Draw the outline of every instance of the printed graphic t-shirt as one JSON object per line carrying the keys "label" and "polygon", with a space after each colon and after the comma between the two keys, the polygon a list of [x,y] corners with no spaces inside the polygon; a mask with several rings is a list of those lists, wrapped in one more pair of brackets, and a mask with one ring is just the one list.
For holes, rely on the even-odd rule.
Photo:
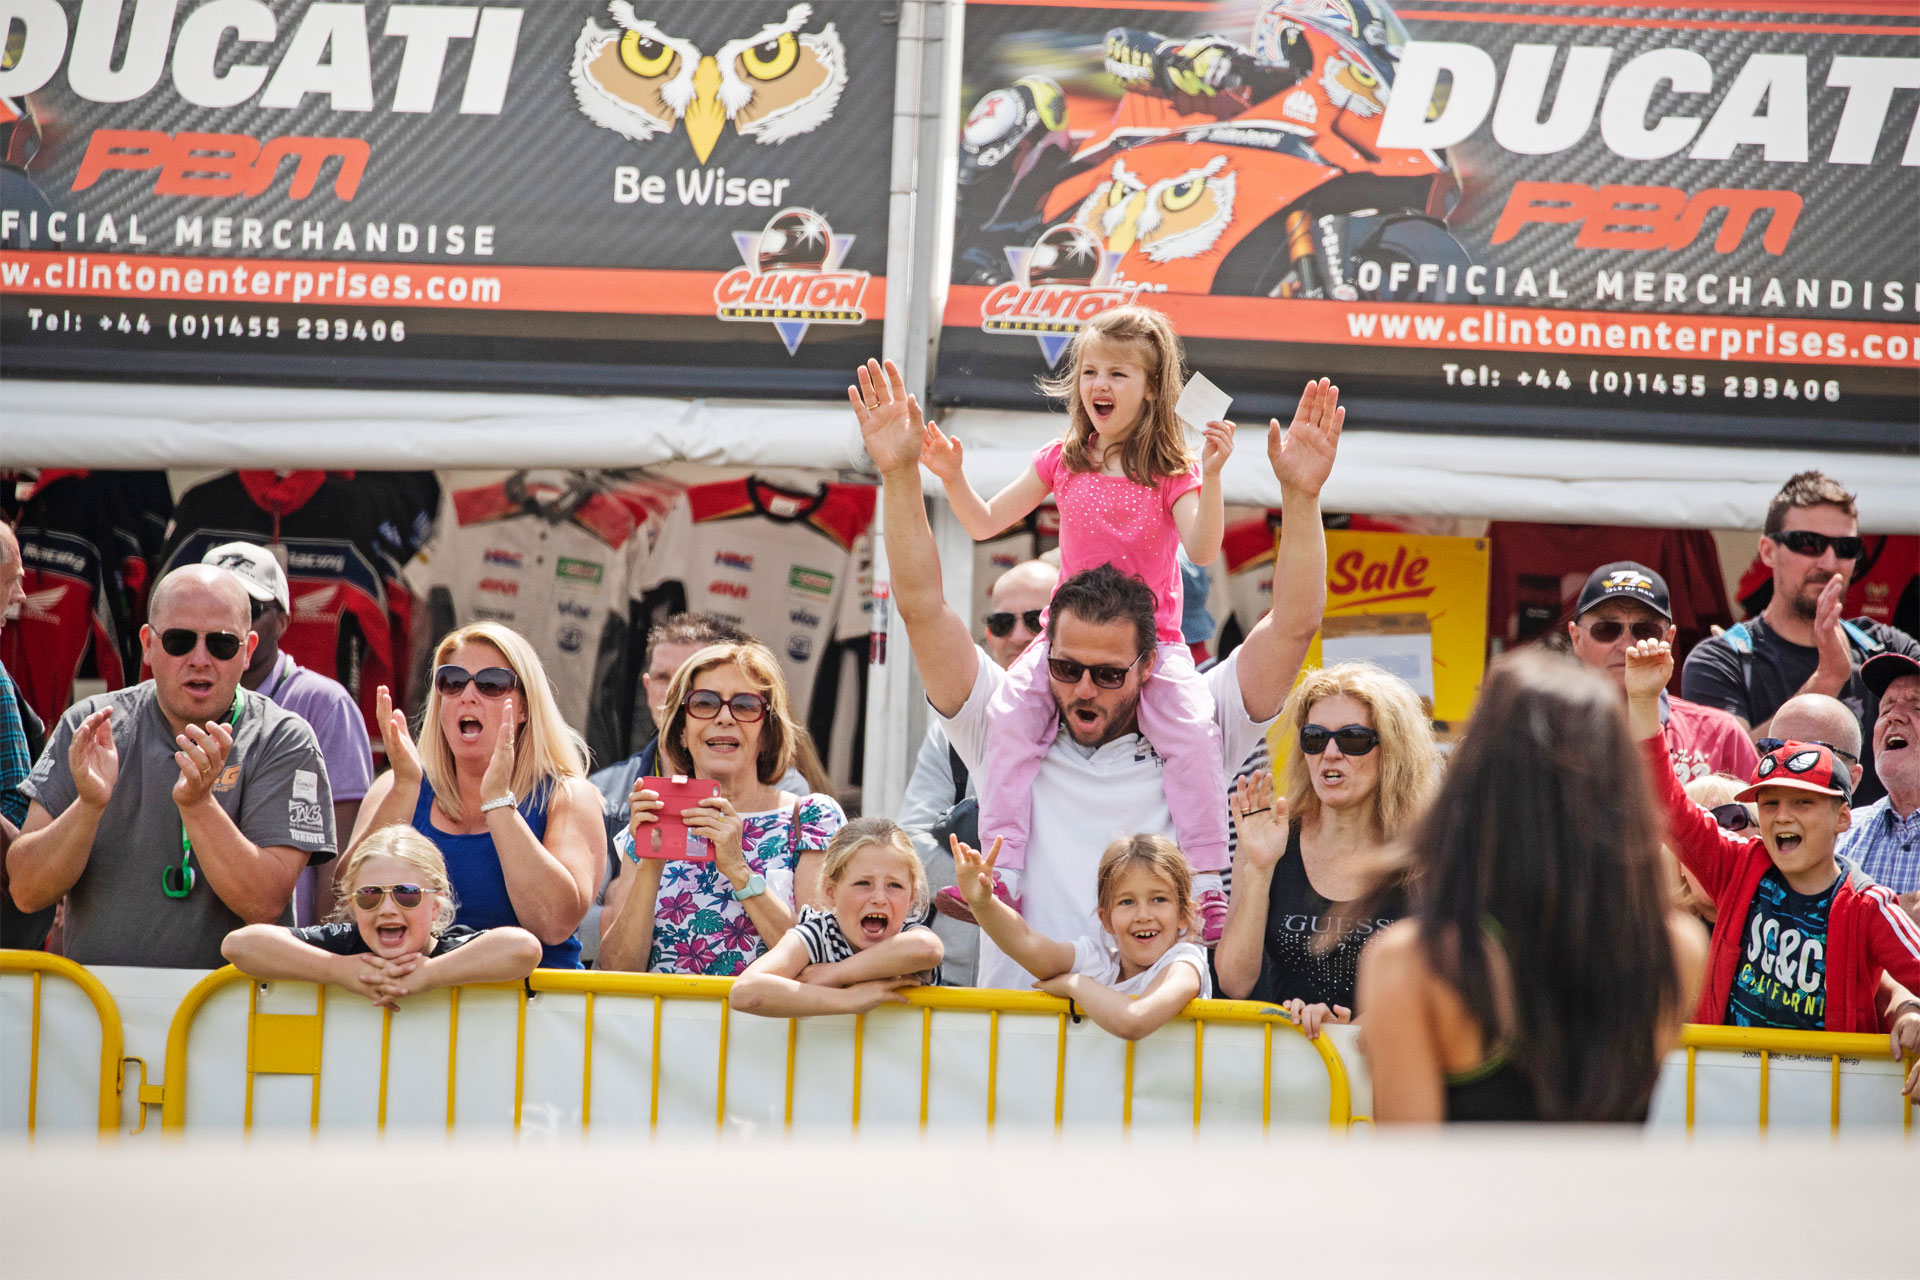
{"label": "printed graphic t-shirt", "polygon": [[[1288,845],[1270,883],[1267,928],[1261,974],[1252,998],[1277,1002],[1296,998],[1352,1008],[1360,953],[1373,936],[1404,914],[1404,904],[1396,894],[1364,918],[1352,918],[1347,912],[1358,903],[1334,903],[1314,890],[1307,876],[1301,854],[1300,823],[1291,823]],[[1338,935],[1340,940],[1322,954],[1318,949],[1329,934]]]}
{"label": "printed graphic t-shirt", "polygon": [[1777,869],[1770,868],[1760,880],[1743,928],[1741,962],[1730,992],[1727,1014],[1728,1025],[1822,1031],[1825,1024],[1826,976],[1825,951],[1831,902],[1840,878],[1819,895],[1802,895],[1792,890]]}

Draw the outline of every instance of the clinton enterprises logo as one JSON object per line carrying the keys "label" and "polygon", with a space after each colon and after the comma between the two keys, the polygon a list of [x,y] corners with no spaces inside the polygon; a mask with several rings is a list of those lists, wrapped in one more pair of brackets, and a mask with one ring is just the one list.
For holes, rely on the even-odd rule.
{"label": "clinton enterprises logo", "polygon": [[859,325],[867,319],[862,303],[871,277],[867,272],[840,268],[856,237],[835,234],[824,217],[812,209],[792,207],[775,214],[761,231],[731,233],[744,265],[727,272],[715,285],[714,296],[719,320],[772,323],[792,356],[812,323]]}
{"label": "clinton enterprises logo", "polygon": [[1076,331],[1100,312],[1131,303],[1143,286],[1139,283],[1113,283],[1114,272],[1123,255],[1106,249],[1098,237],[1083,227],[1068,224],[1049,228],[1031,248],[1004,248],[1017,280],[994,287],[982,302],[982,330],[989,333],[1035,336],[1050,367],[1057,364]]}

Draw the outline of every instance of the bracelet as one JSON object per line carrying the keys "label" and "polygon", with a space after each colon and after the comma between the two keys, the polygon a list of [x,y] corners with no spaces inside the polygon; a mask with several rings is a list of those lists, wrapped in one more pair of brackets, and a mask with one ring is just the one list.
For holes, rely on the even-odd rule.
{"label": "bracelet", "polygon": [[484,814],[498,809],[515,807],[518,803],[514,793],[509,789],[503,795],[492,800],[486,801],[480,806],[480,811]]}

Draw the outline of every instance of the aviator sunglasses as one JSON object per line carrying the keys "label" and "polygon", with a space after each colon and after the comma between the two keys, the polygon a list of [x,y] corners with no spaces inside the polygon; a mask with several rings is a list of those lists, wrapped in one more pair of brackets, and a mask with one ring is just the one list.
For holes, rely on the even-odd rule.
{"label": "aviator sunglasses", "polygon": [[1362,725],[1352,724],[1330,729],[1317,725],[1302,725],[1299,741],[1302,752],[1307,755],[1316,756],[1323,754],[1330,742],[1336,743],[1345,756],[1360,756],[1370,753],[1379,744],[1380,736],[1374,729]]}
{"label": "aviator sunglasses", "polygon": [[[1763,757],[1772,753],[1787,745],[1787,741],[1773,736],[1756,740],[1756,748]],[[1823,746],[1837,756],[1852,764],[1857,765],[1861,762],[1857,756],[1827,742],[1818,740],[1804,740],[1810,745]]]}
{"label": "aviator sunglasses", "polygon": [[1611,644],[1619,639],[1623,631],[1629,630],[1635,641],[1655,641],[1664,639],[1669,626],[1668,622],[1645,619],[1633,622],[1630,626],[1617,619],[1601,619],[1585,625],[1586,630],[1593,640],[1601,644]]}
{"label": "aviator sunglasses", "polygon": [[178,658],[190,655],[203,636],[210,656],[217,661],[230,660],[238,654],[243,644],[242,637],[223,631],[199,632],[185,628],[170,628],[161,632],[159,638],[162,649],[169,655]]}
{"label": "aviator sunglasses", "polygon": [[705,720],[716,719],[723,705],[727,707],[736,723],[753,723],[763,719],[769,707],[769,701],[761,695],[742,691],[724,699],[716,690],[692,690],[682,699],[682,706],[690,717]]}
{"label": "aviator sunglasses", "polygon": [[1010,635],[1016,620],[1023,622],[1027,630],[1037,635],[1042,631],[1041,609],[1032,609],[1021,613],[1007,612],[996,612],[986,615],[985,624],[989,633],[996,638],[1003,638]]}
{"label": "aviator sunglasses", "polygon": [[457,697],[471,681],[481,695],[490,698],[500,698],[510,693],[517,687],[518,681],[513,671],[504,667],[486,667],[475,673],[457,665],[447,664],[436,668],[434,678],[436,689],[445,697]]}
{"label": "aviator sunglasses", "polygon": [[1123,685],[1127,676],[1146,654],[1142,653],[1134,662],[1124,666],[1087,665],[1068,658],[1049,657],[1047,661],[1052,678],[1062,684],[1077,685],[1084,673],[1096,687],[1104,689],[1118,689]]}
{"label": "aviator sunglasses", "polygon": [[1765,535],[1795,554],[1809,558],[1817,557],[1831,546],[1837,559],[1851,561],[1860,558],[1864,552],[1864,541],[1858,536],[1830,536],[1807,530],[1793,530]]}
{"label": "aviator sunglasses", "polygon": [[419,906],[426,894],[430,891],[417,884],[397,884],[389,886],[365,886],[355,890],[352,895],[353,904],[361,910],[370,912],[378,909],[384,896],[391,895],[396,906],[405,911]]}

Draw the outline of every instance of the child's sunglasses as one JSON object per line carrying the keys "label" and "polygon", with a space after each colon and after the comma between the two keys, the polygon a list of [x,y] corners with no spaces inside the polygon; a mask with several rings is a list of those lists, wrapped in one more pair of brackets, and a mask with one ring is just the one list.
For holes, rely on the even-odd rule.
{"label": "child's sunglasses", "polygon": [[160,644],[165,653],[176,658],[185,657],[192,653],[203,636],[210,656],[217,661],[226,661],[236,657],[242,646],[244,638],[225,631],[198,632],[187,628],[170,628],[159,633]]}
{"label": "child's sunglasses", "polygon": [[987,614],[984,622],[989,633],[996,638],[1004,638],[1011,634],[1016,620],[1023,622],[1027,630],[1037,635],[1042,631],[1041,609],[1032,609],[1021,613],[1007,612],[996,612]]}
{"label": "child's sunglasses", "polygon": [[1083,674],[1089,677],[1096,687],[1110,690],[1120,688],[1124,683],[1129,672],[1147,655],[1143,653],[1126,667],[1098,665],[1090,666],[1068,658],[1048,657],[1048,668],[1053,679],[1062,684],[1077,685]]}
{"label": "child's sunglasses", "polygon": [[353,904],[362,911],[373,911],[378,909],[383,898],[390,894],[396,906],[404,911],[418,907],[429,890],[415,884],[399,884],[390,886],[365,886],[355,890],[352,895]]}
{"label": "child's sunglasses", "polygon": [[1370,753],[1379,744],[1380,736],[1373,728],[1355,724],[1332,729],[1317,725],[1308,724],[1301,727],[1299,741],[1302,752],[1307,755],[1316,756],[1323,754],[1330,742],[1336,743],[1345,756],[1360,756]]}
{"label": "child's sunglasses", "polygon": [[475,673],[457,665],[448,664],[437,667],[434,674],[435,686],[443,697],[457,697],[470,681],[484,697],[499,698],[511,693],[518,685],[517,677],[511,669],[503,667],[486,667]]}
{"label": "child's sunglasses", "polygon": [[1735,833],[1757,828],[1757,823],[1745,804],[1738,802],[1729,802],[1711,808],[1710,812],[1719,826],[1724,830]]}

